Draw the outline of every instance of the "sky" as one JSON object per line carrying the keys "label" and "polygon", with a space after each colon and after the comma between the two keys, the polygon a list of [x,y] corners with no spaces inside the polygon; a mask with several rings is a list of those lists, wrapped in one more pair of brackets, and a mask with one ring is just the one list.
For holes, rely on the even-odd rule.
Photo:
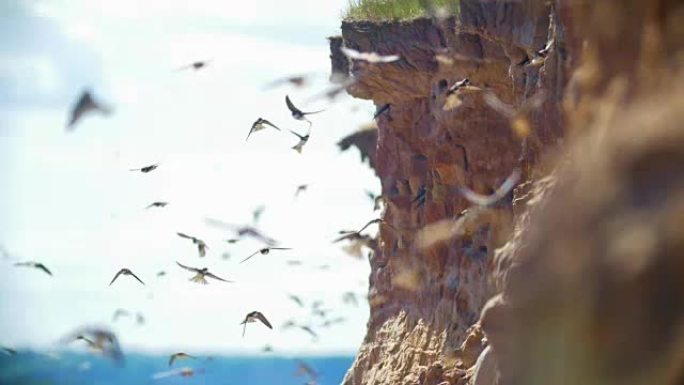
{"label": "sky", "polygon": [[[281,354],[355,353],[364,335],[369,308],[365,300],[369,270],[368,261],[348,256],[333,240],[339,230],[359,228],[376,215],[364,190],[379,191],[379,183],[370,169],[360,162],[357,150],[340,153],[334,143],[371,119],[374,105],[347,97],[334,104],[304,101],[326,89],[330,66],[327,36],[337,34],[346,0],[257,0],[236,4],[220,0],[32,0],[7,0],[0,7],[0,123],[0,243],[10,256],[0,260],[0,346],[48,350],[62,347],[55,342],[75,328],[87,324],[106,324],[118,333],[125,350],[160,352],[181,350],[252,355],[268,344]],[[250,224],[254,208],[265,205],[258,227],[291,250],[259,255],[241,265],[239,261],[263,245],[249,239],[233,245],[224,242],[234,235],[206,224],[206,217],[237,224]],[[306,133],[308,124],[292,119],[283,101],[286,94],[304,109],[327,109],[312,118],[311,138],[301,155],[291,149],[298,139],[286,131],[264,130],[244,141],[252,123],[261,116],[284,128]],[[64,131],[69,109],[85,88],[114,110],[112,116],[87,116],[70,132]],[[322,299],[333,317],[346,317],[345,323],[325,329],[315,327],[322,322],[287,298],[289,294],[301,296],[307,304]],[[213,282],[205,286],[188,281],[192,274],[177,267],[174,262],[204,268],[236,283]],[[264,90],[264,84],[294,73],[312,75],[313,85],[302,90],[286,87]],[[244,338],[239,323],[252,310],[261,310],[275,327],[274,331],[251,323]],[[289,318],[312,326],[321,333],[316,343],[304,332],[279,328]],[[140,327],[131,319],[111,320],[117,308],[143,312],[147,322]],[[208,255],[200,259],[192,243],[175,235],[180,231],[207,241]],[[14,261],[39,260],[54,272],[54,278],[34,269],[13,267]],[[146,283],[144,287],[130,277],[121,277],[110,287],[109,282],[121,267],[128,267]],[[358,307],[341,303],[342,294],[351,290],[363,298]],[[179,67],[197,60],[211,60],[202,71],[178,71]],[[158,162],[160,168],[146,175],[128,170]],[[152,201],[169,201],[164,209],[144,209]],[[295,200],[293,194],[300,183],[310,187]],[[286,260],[303,260],[303,266],[289,266]],[[162,269],[167,276],[155,276]]]}

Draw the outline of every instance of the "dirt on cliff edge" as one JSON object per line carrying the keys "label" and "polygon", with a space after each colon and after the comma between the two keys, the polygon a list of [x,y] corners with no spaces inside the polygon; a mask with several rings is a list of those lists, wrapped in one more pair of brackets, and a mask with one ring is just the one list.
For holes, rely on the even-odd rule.
{"label": "dirt on cliff edge", "polygon": [[[462,0],[459,17],[384,23],[356,22],[342,24],[342,44],[358,50],[401,55],[397,63],[376,65],[355,61],[348,68],[355,83],[347,89],[354,96],[392,105],[390,112],[379,117],[374,167],[382,183],[385,212],[371,266],[368,332],[344,384],[518,384],[585,383],[679,384],[684,382],[684,231],[684,161],[684,70],[684,7],[680,1],[490,1]],[[483,213],[460,195],[462,185],[484,194],[493,192],[515,169],[522,170],[523,179],[516,189]],[[501,103],[510,105],[512,113],[501,113],[483,91],[462,95],[456,108],[445,110],[445,88],[464,78],[494,94]],[[447,220],[459,225],[453,236],[426,246],[421,235]],[[554,43],[541,66],[522,65],[549,41]],[[529,131],[524,135],[515,127],[521,114]]]}

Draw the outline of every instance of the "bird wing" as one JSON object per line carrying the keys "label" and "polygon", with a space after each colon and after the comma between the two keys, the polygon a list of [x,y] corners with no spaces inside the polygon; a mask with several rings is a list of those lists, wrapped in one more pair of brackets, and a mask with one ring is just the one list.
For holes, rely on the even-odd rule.
{"label": "bird wing", "polygon": [[270,329],[273,329],[272,325],[270,323],[266,318],[261,312],[256,312],[255,316],[258,319],[266,326]]}
{"label": "bird wing", "polygon": [[373,119],[376,119],[385,112],[389,110],[391,106],[391,104],[386,104],[377,110],[373,117]]}
{"label": "bird wing", "polygon": [[382,219],[378,218],[371,220],[363,226],[360,230],[356,231],[356,233],[360,233],[368,227],[373,224],[377,223],[382,222]]}
{"label": "bird wing", "polygon": [[206,249],[208,249],[208,246],[203,241],[199,241],[197,244],[198,248],[198,252],[200,257],[204,257],[206,254]]}
{"label": "bird wing", "polygon": [[293,113],[303,114],[303,112],[293,105],[288,95],[286,95],[286,104],[289,110]]}
{"label": "bird wing", "polygon": [[474,204],[481,206],[487,206],[495,203],[504,197],[513,189],[520,178],[520,171],[516,169],[502,184],[492,195],[485,195],[479,194],[464,186],[460,186],[459,190],[466,200]]}
{"label": "bird wing", "polygon": [[274,247],[270,247],[270,250],[292,250],[292,248],[275,247]]}
{"label": "bird wing", "polygon": [[304,141],[306,137],[301,135],[296,132],[292,130],[289,130],[290,132],[296,136],[301,140]]}
{"label": "bird wing", "polygon": [[281,129],[269,121],[265,119],[262,119],[262,123],[272,127],[280,131]]}
{"label": "bird wing", "polygon": [[294,295],[290,295],[289,298],[293,301],[297,303],[300,307],[303,307],[304,305],[301,299],[298,297]]}
{"label": "bird wing", "polygon": [[114,277],[110,283],[110,287],[118,277],[122,274],[124,270],[122,269],[123,270],[119,270]]}
{"label": "bird wing", "polygon": [[35,265],[35,267],[43,271],[49,275],[51,276],[53,275],[49,269],[44,265],[41,263],[39,263]]}
{"label": "bird wing", "polygon": [[130,274],[131,275],[142,284],[145,285],[144,282],[131,271]]}
{"label": "bird wing", "polygon": [[212,278],[225,282],[231,283],[234,281],[226,280],[215,275],[213,273],[207,272],[205,275]]}
{"label": "bird wing", "polygon": [[169,368],[170,367],[172,366],[177,357],[177,354],[173,354],[172,356],[171,354],[168,364]]}
{"label": "bird wing", "polygon": [[183,233],[177,232],[177,235],[180,237],[193,240],[193,242],[196,238],[194,237]]}
{"label": "bird wing", "polygon": [[14,263],[14,266],[19,266],[17,267],[22,266],[20,267],[28,266],[32,266],[32,262],[18,262]]}
{"label": "bird wing", "polygon": [[192,272],[199,273],[200,270],[199,269],[187,266],[184,265],[178,262],[176,262],[178,266],[180,266],[182,268]]}
{"label": "bird wing", "polygon": [[262,251],[260,250],[259,250],[255,252],[250,255],[246,258],[241,261],[240,263],[242,263],[248,260],[254,256],[260,253]]}

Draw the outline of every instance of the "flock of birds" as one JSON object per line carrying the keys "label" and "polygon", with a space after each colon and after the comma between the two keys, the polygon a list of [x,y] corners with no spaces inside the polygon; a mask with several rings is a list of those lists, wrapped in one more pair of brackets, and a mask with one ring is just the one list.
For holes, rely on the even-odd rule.
{"label": "flock of birds", "polygon": [[[117,336],[104,327],[82,327],[64,337],[62,342],[82,341],[94,351],[119,363],[123,362],[123,355]],[[237,237],[229,239],[227,243],[235,243],[245,236],[255,239],[266,245],[240,261],[243,263],[258,255],[266,255],[274,251],[287,251],[291,248],[276,247],[277,242],[252,225],[236,226],[207,218],[207,224],[232,229]],[[113,110],[97,101],[89,91],[84,91],[73,107],[66,127],[67,131],[73,130],[84,117],[96,113],[107,115]],[[508,194],[519,180],[520,172],[516,170],[492,195],[481,195],[464,186],[460,190],[465,199],[480,207],[494,204]],[[445,88],[445,110],[456,108],[465,93],[487,91],[482,87],[474,85],[467,77]],[[304,135],[290,130],[299,140],[292,148],[301,153],[310,136],[312,123],[308,117],[325,111],[302,111],[286,94],[285,105],[294,119],[307,122],[310,130]],[[342,48],[343,53],[351,60],[364,62],[371,66],[394,62],[402,58],[398,55],[383,55],[373,52],[361,52],[348,48]],[[176,262],[178,267],[192,273],[190,281],[200,284],[208,284],[207,278],[227,283],[232,282],[211,272],[205,267],[198,268]],[[358,230],[340,232],[340,236],[333,242],[350,241],[367,242],[370,237],[361,233],[374,224],[384,224],[395,231],[399,231],[379,218],[370,221]],[[485,99],[490,106],[510,119],[514,126],[516,119],[523,120],[525,112],[506,105],[492,94],[488,94]],[[325,318],[331,310],[324,308],[322,301],[313,301],[311,308],[312,313],[323,320],[319,327],[327,327],[344,321],[343,317]],[[260,323],[271,330],[274,326],[262,312],[255,310],[246,314],[242,323],[244,336],[248,323]],[[542,65],[554,43],[551,39],[546,46],[519,65],[534,66]],[[157,374],[152,377],[157,379],[173,376],[191,376],[204,370],[185,367]],[[252,134],[269,128],[282,131],[279,127],[268,120],[260,117],[252,125],[247,135],[246,141]],[[196,247],[200,258],[205,257],[208,247],[202,239],[178,231],[177,236],[192,242]],[[355,81],[352,76],[321,95],[332,100]],[[117,280],[129,277],[144,285],[144,281],[127,267],[122,267],[113,277],[109,285],[113,285]],[[309,334],[314,340],[319,337],[313,327],[291,320],[282,325],[282,329],[296,327]],[[293,76],[275,81],[271,86],[289,84],[299,87],[306,83],[306,78],[302,76]],[[34,268],[52,276],[52,271],[42,263],[33,261],[15,262],[16,267]],[[309,384],[316,384],[318,376],[317,372],[303,362],[299,362],[299,373],[307,375]],[[179,360],[198,359],[193,355],[179,351],[168,358],[169,368]],[[424,204],[427,197],[427,190],[424,185],[411,200],[418,206]],[[180,69],[201,70],[209,65],[209,61],[197,61]],[[349,291],[342,296],[345,303],[358,305],[358,295]],[[391,104],[377,106],[374,119],[391,112]],[[147,174],[156,170],[160,164],[154,164],[130,170]],[[374,202],[375,210],[380,209],[384,197],[369,192],[369,198]],[[164,208],[169,202],[156,201],[146,208]],[[304,302],[299,296],[291,295],[288,297],[299,306],[304,307]],[[306,191],[307,185],[299,185],[294,196]],[[8,355],[17,354],[12,348],[1,348]],[[113,319],[126,315],[126,311],[119,309]],[[437,61],[452,60],[442,55],[437,55]],[[138,322],[144,322],[144,318],[139,313]],[[166,272],[160,271],[157,275],[162,276]],[[260,211],[253,214],[257,219]],[[264,351],[273,350],[267,346]],[[537,100],[533,103],[537,105],[541,102]]]}

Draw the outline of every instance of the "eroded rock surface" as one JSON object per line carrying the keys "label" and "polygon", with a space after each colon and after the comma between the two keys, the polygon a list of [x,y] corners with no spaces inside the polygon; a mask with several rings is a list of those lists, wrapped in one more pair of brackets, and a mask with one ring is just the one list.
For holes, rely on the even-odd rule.
{"label": "eroded rock surface", "polygon": [[[387,23],[354,22],[342,24],[342,44],[358,50],[401,55],[401,61],[389,64],[351,63],[350,72],[357,82],[347,89],[353,96],[391,105],[391,112],[378,117],[377,145],[374,159],[386,206],[371,266],[368,333],[344,384],[489,384],[612,383],[676,384],[684,382],[684,295],[683,170],[684,152],[682,60],[684,8],[680,1],[508,1],[462,0],[459,17],[438,21],[427,19]],[[456,217],[471,206],[457,191],[462,185],[484,194],[494,191],[516,168],[523,171],[523,180],[514,191],[456,236],[423,249],[416,236],[425,226]],[[524,115],[529,134],[522,135],[517,118],[493,109],[482,92],[465,93],[457,107],[446,110],[445,88],[466,77]],[[542,66],[520,66],[551,39],[555,42]],[[533,99],[541,100],[538,106],[526,107]]]}

